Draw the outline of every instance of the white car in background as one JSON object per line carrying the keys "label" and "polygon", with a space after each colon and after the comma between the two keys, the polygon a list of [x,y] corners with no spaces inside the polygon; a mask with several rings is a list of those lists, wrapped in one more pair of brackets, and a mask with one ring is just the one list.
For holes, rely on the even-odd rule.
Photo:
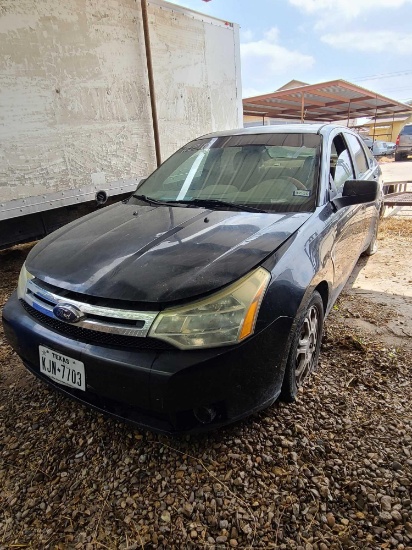
{"label": "white car in background", "polygon": [[395,153],[396,143],[390,142],[386,142],[387,148],[387,155],[390,155]]}
{"label": "white car in background", "polygon": [[372,153],[376,156],[383,156],[388,154],[387,142],[379,141],[376,140],[373,144]]}
{"label": "white car in background", "polygon": [[376,156],[380,156],[389,155],[393,153],[395,148],[395,144],[389,142],[385,142],[378,140],[373,141],[371,138],[367,137],[368,138],[362,137],[363,140],[367,146],[372,152]]}

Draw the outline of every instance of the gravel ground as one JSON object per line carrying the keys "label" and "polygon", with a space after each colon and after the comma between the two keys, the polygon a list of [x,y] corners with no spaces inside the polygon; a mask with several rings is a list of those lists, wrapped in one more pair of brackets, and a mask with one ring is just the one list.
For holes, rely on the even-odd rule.
{"label": "gravel ground", "polygon": [[[388,307],[381,308],[363,298],[343,294],[327,321],[319,368],[293,405],[278,404],[243,422],[208,435],[172,438],[143,431],[106,418],[59,395],[32,377],[0,336],[0,548],[71,549],[108,549],[273,548],[309,550],[398,548],[412,550],[412,382],[410,340],[406,335],[402,346],[390,347],[372,333],[360,333],[345,321],[365,316],[369,325],[380,326],[397,314]],[[0,253],[0,306],[16,285],[18,271],[30,247],[25,246]],[[411,236],[386,230],[380,246],[390,248]]]}

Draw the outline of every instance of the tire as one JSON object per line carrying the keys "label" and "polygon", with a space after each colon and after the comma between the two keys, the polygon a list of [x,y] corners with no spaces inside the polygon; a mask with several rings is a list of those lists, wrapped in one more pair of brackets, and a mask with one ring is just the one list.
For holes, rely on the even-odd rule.
{"label": "tire", "polygon": [[379,229],[379,219],[377,219],[375,228],[373,236],[367,248],[363,253],[363,255],[367,256],[371,256],[375,254],[378,250],[377,237]]}
{"label": "tire", "polygon": [[295,331],[293,336],[285,371],[280,398],[282,401],[290,403],[295,401],[299,387],[303,384],[309,375],[316,369],[318,361],[322,336],[324,319],[324,308],[322,299],[319,293],[315,291],[306,307],[302,313],[296,325]]}
{"label": "tire", "polygon": [[402,160],[402,156],[401,153],[395,153],[395,162],[401,161]]}

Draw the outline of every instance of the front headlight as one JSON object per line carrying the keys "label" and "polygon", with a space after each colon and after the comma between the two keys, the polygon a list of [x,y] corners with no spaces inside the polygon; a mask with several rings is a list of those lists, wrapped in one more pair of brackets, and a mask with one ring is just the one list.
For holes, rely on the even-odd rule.
{"label": "front headlight", "polygon": [[259,268],[227,288],[205,299],[197,301],[187,305],[166,310],[158,315],[148,335],[171,343],[181,349],[186,349],[216,347],[238,343],[253,333],[260,306],[266,289],[270,280],[270,273],[263,268]]}
{"label": "front headlight", "polygon": [[23,299],[26,293],[26,288],[28,280],[32,279],[35,277],[33,275],[28,272],[25,266],[25,264],[24,263],[21,269],[18,282],[17,293],[19,299]]}

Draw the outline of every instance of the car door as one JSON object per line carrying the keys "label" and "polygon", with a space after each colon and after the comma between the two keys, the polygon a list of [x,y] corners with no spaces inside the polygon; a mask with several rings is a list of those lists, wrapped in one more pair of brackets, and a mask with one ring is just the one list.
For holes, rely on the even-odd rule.
{"label": "car door", "polygon": [[[354,205],[336,209],[333,215],[334,234],[335,236],[331,254],[334,270],[334,277],[333,292],[338,294],[344,285],[354,266],[361,252],[364,241],[364,230],[362,226],[362,205]],[[356,175],[354,161],[343,131],[336,133],[329,145],[330,183],[330,193],[331,199],[341,197],[344,184],[347,180],[356,179]]]}
{"label": "car door", "polygon": [[[352,154],[353,164],[355,172],[355,178],[358,180],[379,180],[381,169],[375,158],[366,149],[362,144],[360,139],[355,135],[346,131],[344,134]],[[367,246],[371,239],[377,223],[379,214],[379,209],[374,201],[360,206],[359,211],[359,230],[361,234],[361,253]]]}

